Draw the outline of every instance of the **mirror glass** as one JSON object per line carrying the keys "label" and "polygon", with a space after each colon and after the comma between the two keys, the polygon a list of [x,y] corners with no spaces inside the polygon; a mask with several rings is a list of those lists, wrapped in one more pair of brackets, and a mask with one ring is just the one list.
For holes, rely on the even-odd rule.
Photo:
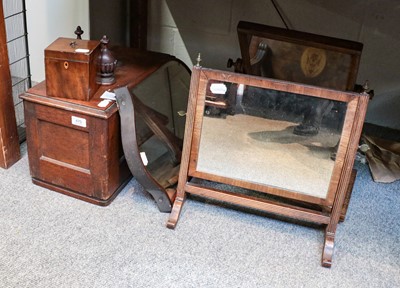
{"label": "mirror glass", "polygon": [[188,96],[189,92],[190,74],[186,67],[175,61],[170,61],[148,77],[138,85],[131,89],[136,98],[135,103],[136,114],[135,121],[137,142],[141,158],[147,170],[160,185],[165,188],[175,185],[178,179],[179,166],[180,162],[185,123],[184,113],[187,109]]}
{"label": "mirror glass", "polygon": [[234,83],[209,80],[207,86],[206,95],[197,162],[196,171],[212,174],[231,179],[266,185],[321,198],[326,198],[335,161],[336,150],[341,136],[347,103],[314,97]]}

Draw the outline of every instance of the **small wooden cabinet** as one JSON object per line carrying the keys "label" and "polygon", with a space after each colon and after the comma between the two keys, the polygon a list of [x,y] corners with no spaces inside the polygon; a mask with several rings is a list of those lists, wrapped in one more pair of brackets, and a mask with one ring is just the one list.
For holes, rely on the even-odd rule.
{"label": "small wooden cabinet", "polygon": [[130,178],[130,173],[123,155],[120,137],[120,127],[118,111],[115,103],[105,108],[97,107],[98,99],[79,103],[63,99],[45,96],[44,82],[30,90],[22,96],[24,102],[28,149],[31,176],[34,183],[47,188],[99,205],[107,205]]}
{"label": "small wooden cabinet", "polygon": [[162,93],[164,87],[169,91],[169,85],[160,82],[170,77],[159,77],[172,69],[168,62],[181,63],[172,56],[158,53],[146,52],[130,49],[115,48],[114,53],[120,64],[115,71],[116,83],[109,86],[101,86],[89,101],[59,97],[48,97],[46,89],[46,81],[35,86],[20,97],[24,100],[28,152],[30,169],[32,181],[36,184],[67,195],[99,205],[108,205],[131,178],[131,173],[127,165],[122,148],[120,130],[120,119],[116,102],[110,102],[105,108],[97,105],[103,100],[99,97],[107,90],[111,91],[118,87],[125,86],[134,91],[145,102],[153,101],[152,92]]}

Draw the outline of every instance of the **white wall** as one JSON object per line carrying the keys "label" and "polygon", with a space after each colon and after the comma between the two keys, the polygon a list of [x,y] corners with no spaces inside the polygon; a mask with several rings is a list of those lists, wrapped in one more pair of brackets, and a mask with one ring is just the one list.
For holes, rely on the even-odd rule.
{"label": "white wall", "polygon": [[82,38],[86,40],[89,35],[89,0],[26,0],[27,18],[28,35],[32,80],[36,82],[45,80],[44,63],[44,49],[55,40],[59,37],[67,37],[76,38],[74,31],[79,24],[84,31]]}
{"label": "white wall", "polygon": [[[400,55],[400,2],[396,0],[338,0],[334,1],[306,0],[297,1],[287,0],[279,0],[278,3],[291,29],[362,42],[364,45],[357,82],[361,84],[366,80],[370,81],[371,88],[375,90],[375,97],[370,103],[367,115],[367,122],[393,128],[400,129]],[[171,54],[183,60],[190,67],[195,60],[198,52],[202,53],[203,60],[202,65],[207,67],[227,70],[226,65],[227,59],[240,57],[240,50],[237,37],[236,26],[239,20],[243,20],[275,26],[284,27],[282,22],[270,1],[260,0],[150,0],[149,32],[148,49]]]}
{"label": "white wall", "polygon": [[[359,72],[358,83],[369,80],[376,96],[370,103],[367,118],[368,122],[400,130],[400,114],[397,109],[400,105],[400,23],[400,4],[398,0],[340,0],[332,1],[310,0],[293,1],[289,0],[278,0],[279,4],[292,29],[363,42],[364,46]],[[270,1],[262,0],[149,0],[149,35],[148,44],[149,50],[164,52],[174,55],[181,59],[190,67],[196,59],[198,51],[202,53],[202,65],[213,68],[226,69],[227,59],[240,57],[240,52],[236,29],[237,21],[244,20],[282,27],[284,26]],[[76,37],[73,33],[78,24],[85,32],[83,39],[89,37],[89,0],[26,0],[32,81],[44,81],[44,61],[43,50],[58,37]]]}

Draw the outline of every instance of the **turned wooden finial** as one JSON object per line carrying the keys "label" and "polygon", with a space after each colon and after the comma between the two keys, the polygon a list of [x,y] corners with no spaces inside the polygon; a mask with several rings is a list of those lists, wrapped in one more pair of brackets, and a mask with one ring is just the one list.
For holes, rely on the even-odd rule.
{"label": "turned wooden finial", "polygon": [[199,67],[200,66],[200,62],[202,61],[201,57],[201,53],[198,53],[198,55],[196,61],[197,61],[196,66]]}
{"label": "turned wooden finial", "polygon": [[101,45],[101,50],[97,60],[97,72],[96,83],[103,85],[110,85],[115,83],[114,71],[116,67],[117,61],[111,52],[108,48],[109,40],[105,34],[100,41]]}
{"label": "turned wooden finial", "polygon": [[366,79],[363,85],[363,89],[365,93],[366,92],[369,91],[370,87],[369,89],[369,81],[367,80]]}
{"label": "turned wooden finial", "polygon": [[81,28],[81,26],[77,26],[76,30],[75,30],[74,34],[77,35],[77,39],[82,39],[81,36],[84,32]]}
{"label": "turned wooden finial", "polygon": [[370,101],[374,96],[374,90],[372,89],[370,89],[370,85],[369,80],[366,80],[363,85],[362,87],[363,93],[365,93],[369,95]]}

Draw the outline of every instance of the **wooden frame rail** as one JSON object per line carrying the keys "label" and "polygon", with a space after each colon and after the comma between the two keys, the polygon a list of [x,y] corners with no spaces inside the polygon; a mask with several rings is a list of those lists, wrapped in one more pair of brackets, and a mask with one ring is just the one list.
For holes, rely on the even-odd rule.
{"label": "wooden frame rail", "polygon": [[20,159],[20,150],[14,106],[12,95],[12,85],[11,76],[9,68],[9,64],[6,33],[3,8],[3,4],[0,2],[0,150],[1,148],[0,157],[0,167],[4,168],[8,168]]}

